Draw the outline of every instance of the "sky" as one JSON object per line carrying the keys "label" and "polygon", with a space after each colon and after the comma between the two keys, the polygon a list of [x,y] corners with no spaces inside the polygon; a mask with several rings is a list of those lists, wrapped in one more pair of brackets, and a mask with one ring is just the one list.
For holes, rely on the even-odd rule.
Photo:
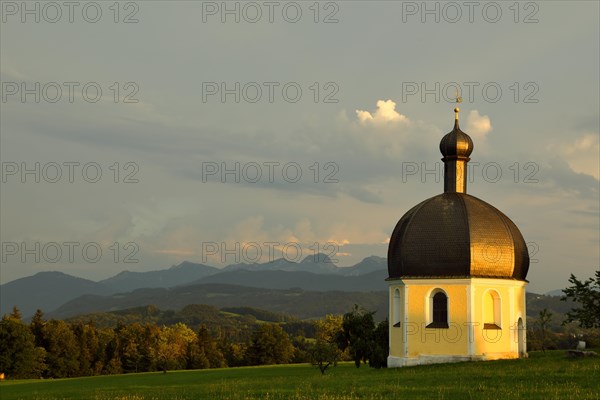
{"label": "sky", "polygon": [[517,223],[528,245],[531,259],[528,291],[543,292],[566,287],[570,273],[585,279],[598,269],[600,256],[599,2],[593,1],[497,2],[305,1],[241,2],[143,1],[121,2],[1,2],[0,38],[0,134],[2,177],[0,196],[2,257],[0,284],[49,269],[99,281],[123,270],[146,271],[167,268],[186,260],[219,267],[233,263],[266,261],[283,256],[292,262],[323,251],[339,266],[350,266],[371,255],[386,257],[388,240],[399,218],[415,204],[444,191],[439,140],[453,128],[455,97],[462,96],[460,125],[474,140],[467,192],[495,206]]}

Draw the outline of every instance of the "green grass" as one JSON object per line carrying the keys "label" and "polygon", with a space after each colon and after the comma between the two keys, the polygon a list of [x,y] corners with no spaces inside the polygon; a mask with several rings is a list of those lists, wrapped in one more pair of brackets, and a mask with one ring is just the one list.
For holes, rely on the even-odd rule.
{"label": "green grass", "polygon": [[321,376],[318,370],[307,365],[295,365],[237,368],[226,369],[136,374],[55,380],[35,380],[5,381],[0,384],[0,396],[1,400],[20,399],[46,400],[63,399],[125,400],[182,399],[238,400],[247,399],[318,399],[329,400],[378,399],[475,399],[479,400],[538,399],[548,400],[589,399],[600,399],[600,357],[580,359],[567,359],[562,351],[543,353],[532,353],[529,359],[435,365],[385,370],[375,370],[364,366],[357,370],[352,364],[343,364]]}

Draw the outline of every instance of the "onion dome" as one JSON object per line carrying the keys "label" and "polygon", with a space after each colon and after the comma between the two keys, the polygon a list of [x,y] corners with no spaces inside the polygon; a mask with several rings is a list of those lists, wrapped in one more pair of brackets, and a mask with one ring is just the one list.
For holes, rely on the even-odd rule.
{"label": "onion dome", "polygon": [[389,279],[408,278],[466,278],[475,277],[525,280],[529,267],[529,255],[525,240],[517,227],[505,214],[486,202],[466,193],[467,171],[466,164],[473,149],[473,143],[470,137],[459,129],[457,107],[454,129],[442,138],[440,147],[445,165],[444,186],[444,193],[425,200],[408,211],[397,224],[391,237],[388,250],[388,267]]}
{"label": "onion dome", "polygon": [[455,108],[455,122],[453,130],[445,135],[440,142],[440,151],[445,158],[457,157],[464,158],[468,158],[473,150],[473,142],[469,135],[460,130],[458,119],[459,108]]}

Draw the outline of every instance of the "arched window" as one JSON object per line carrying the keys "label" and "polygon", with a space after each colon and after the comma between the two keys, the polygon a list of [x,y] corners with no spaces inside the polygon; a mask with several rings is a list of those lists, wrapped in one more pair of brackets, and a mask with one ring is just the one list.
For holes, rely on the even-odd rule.
{"label": "arched window", "polygon": [[392,321],[393,327],[400,327],[401,321],[401,310],[400,291],[397,287],[394,291],[393,302],[392,306],[393,310],[393,317]]}
{"label": "arched window", "polygon": [[436,291],[432,292],[433,295],[430,299],[431,320],[432,322],[425,327],[430,328],[448,328],[448,298],[443,291]]}
{"label": "arched window", "polygon": [[484,329],[501,329],[501,300],[499,294],[494,290],[488,290],[484,295],[483,303],[484,313]]}

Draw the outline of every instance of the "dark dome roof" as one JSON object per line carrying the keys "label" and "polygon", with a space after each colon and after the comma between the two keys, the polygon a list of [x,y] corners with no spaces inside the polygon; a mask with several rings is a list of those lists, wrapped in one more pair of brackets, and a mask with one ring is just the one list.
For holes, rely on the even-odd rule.
{"label": "dark dome roof", "polygon": [[440,151],[445,158],[460,157],[468,158],[472,152],[474,147],[473,142],[469,135],[459,129],[458,120],[456,118],[454,129],[443,137],[440,143]]}
{"label": "dark dome roof", "polygon": [[415,206],[402,217],[396,226],[390,240],[388,251],[388,268],[389,278],[414,277],[486,277],[525,280],[529,266],[529,257],[526,244],[518,228],[507,216],[491,205],[475,197],[465,193],[447,192],[428,199]]}

